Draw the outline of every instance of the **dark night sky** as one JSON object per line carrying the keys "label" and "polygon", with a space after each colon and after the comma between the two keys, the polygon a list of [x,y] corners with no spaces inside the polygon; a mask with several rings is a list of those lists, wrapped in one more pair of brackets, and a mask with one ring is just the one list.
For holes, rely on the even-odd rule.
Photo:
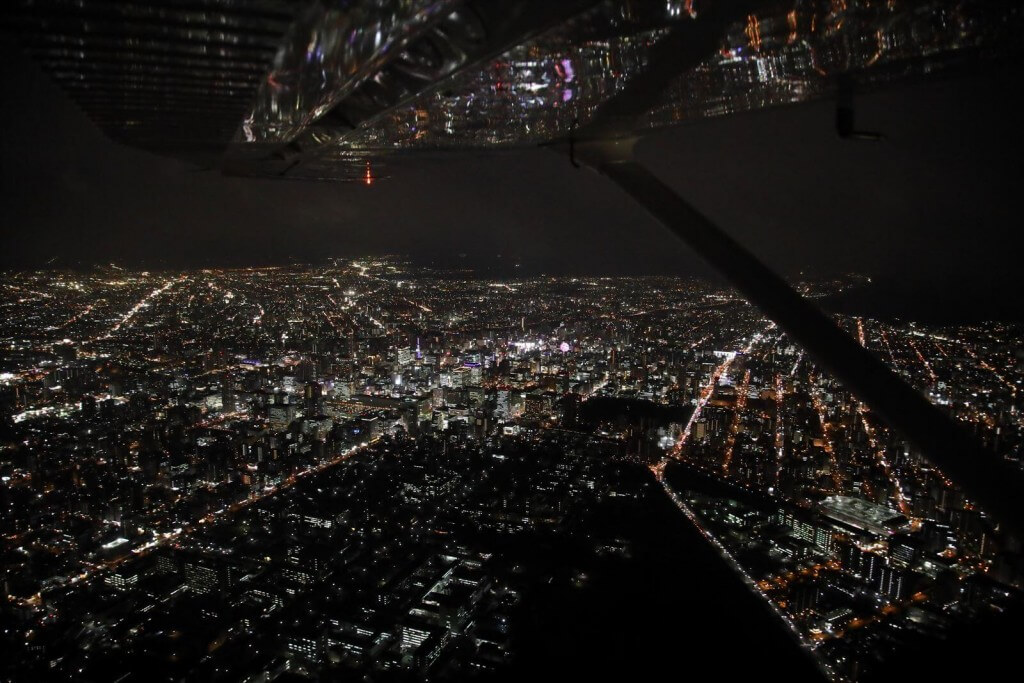
{"label": "dark night sky", "polygon": [[[593,172],[574,170],[565,159],[545,150],[445,155],[390,164],[390,178],[372,186],[234,179],[110,143],[64,95],[21,56],[7,54],[1,65],[6,103],[0,110],[0,187],[3,229],[1,268],[36,267],[56,257],[58,266],[112,261],[131,266],[249,265],[371,253],[403,253],[422,258],[464,252],[470,264],[522,262],[522,271],[582,274],[706,273],[696,258],[616,188]],[[994,315],[1018,315],[1019,195],[1021,191],[1019,110],[1012,108],[1016,71],[1004,66],[981,75],[943,79],[859,98],[858,125],[887,133],[885,143],[842,142],[834,134],[831,103],[782,108],[701,122],[655,135],[642,143],[639,154],[662,178],[775,267],[791,275],[805,269],[823,273],[860,270],[883,279],[899,301],[919,303],[921,293],[938,294],[954,309],[980,307]]]}

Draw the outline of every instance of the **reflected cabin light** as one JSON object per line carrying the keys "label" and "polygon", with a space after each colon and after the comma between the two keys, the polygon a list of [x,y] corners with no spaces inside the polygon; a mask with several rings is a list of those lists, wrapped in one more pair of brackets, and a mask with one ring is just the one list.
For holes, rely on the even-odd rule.
{"label": "reflected cabin light", "polygon": [[367,161],[364,179],[365,184],[368,186],[373,185],[374,177],[372,173],[371,166],[369,161]]}

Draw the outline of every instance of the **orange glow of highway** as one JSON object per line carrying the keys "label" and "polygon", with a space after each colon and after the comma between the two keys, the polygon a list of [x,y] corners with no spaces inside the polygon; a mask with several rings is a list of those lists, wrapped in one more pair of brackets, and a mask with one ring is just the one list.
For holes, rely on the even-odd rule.
{"label": "orange glow of highway", "polygon": [[830,472],[836,492],[842,492],[843,488],[842,481],[839,470],[839,464],[835,453],[833,444],[830,433],[830,426],[828,422],[825,406],[820,397],[817,388],[812,393],[812,403],[818,415],[821,427],[824,444],[824,449],[830,461]]}
{"label": "orange glow of highway", "polygon": [[[137,303],[117,322],[112,327],[108,333],[100,339],[109,339],[124,326],[130,322],[139,312],[148,306],[150,302],[168,291],[178,281],[172,280],[168,280],[162,287],[155,289]],[[178,280],[184,279],[184,276]]]}
{"label": "orange glow of highway", "polygon": [[915,353],[919,361],[924,367],[926,371],[930,376],[932,385],[937,383],[938,379],[929,362],[920,351],[913,340],[908,339],[909,344]]}
{"label": "orange glow of highway", "polygon": [[[359,444],[315,466],[292,475],[279,484],[265,489],[227,507],[208,514],[197,520],[194,525],[183,527],[170,532],[158,534],[157,538],[131,550],[130,554],[122,555],[107,561],[94,564],[88,562],[88,568],[75,576],[67,578],[64,585],[74,585],[91,578],[99,572],[113,569],[134,557],[142,557],[154,549],[173,543],[205,525],[217,521],[223,513],[235,513],[293,486],[304,479],[341,463],[377,443],[380,436],[370,441]],[[18,599],[8,594],[8,599],[15,603],[34,607],[42,604],[44,590],[24,599]]]}
{"label": "orange glow of highway", "polygon": [[775,377],[775,393],[776,405],[774,445],[776,450],[776,460],[775,483],[774,487],[777,491],[781,475],[784,456],[784,425],[783,420],[784,396],[782,377],[778,372]]}

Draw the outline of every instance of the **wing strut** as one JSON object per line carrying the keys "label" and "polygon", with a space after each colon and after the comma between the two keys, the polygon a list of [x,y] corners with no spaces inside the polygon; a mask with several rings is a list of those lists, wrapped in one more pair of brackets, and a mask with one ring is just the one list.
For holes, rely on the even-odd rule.
{"label": "wing strut", "polygon": [[935,465],[965,490],[966,494],[1021,539],[1024,535],[1024,516],[1017,497],[1024,494],[1021,477],[990,452],[983,450],[959,424],[910,386],[763,263],[633,158],[634,139],[575,143],[575,158],[608,177],[724,276],[746,298],[839,379],[848,388],[919,449]]}

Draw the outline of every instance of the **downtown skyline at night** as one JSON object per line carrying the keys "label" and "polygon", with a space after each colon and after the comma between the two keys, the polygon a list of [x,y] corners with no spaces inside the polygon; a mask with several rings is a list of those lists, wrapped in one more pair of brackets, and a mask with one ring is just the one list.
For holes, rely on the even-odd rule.
{"label": "downtown skyline at night", "polygon": [[[501,673],[521,650],[532,657],[522,616],[539,610],[537,587],[555,580],[567,590],[586,590],[592,576],[651,550],[635,530],[607,527],[606,515],[638,516],[637,504],[661,506],[658,525],[692,524],[776,617],[827,678],[879,677],[878,664],[862,655],[865,642],[885,653],[1014,601],[1014,560],[968,498],[749,305],[711,283],[673,278],[584,278],[478,279],[459,272],[415,268],[392,257],[338,262],[331,266],[171,272],[26,273],[5,278],[2,385],[9,414],[5,454],[5,586],[13,605],[45,626],[46,650],[63,677],[81,668],[97,679],[116,678],[178,642],[183,647],[169,675],[242,679],[252,667],[416,672],[459,677],[475,672]],[[843,316],[839,322],[939,405],[947,406],[997,456],[1019,462],[1022,436],[1017,392],[1024,377],[1011,345],[1020,327],[994,324],[936,327]],[[820,298],[867,284],[862,277],[802,285],[805,295]],[[550,565],[533,546],[565,548],[567,564]],[[91,615],[86,633],[64,614]],[[314,598],[325,589],[336,595],[328,604]]]}

